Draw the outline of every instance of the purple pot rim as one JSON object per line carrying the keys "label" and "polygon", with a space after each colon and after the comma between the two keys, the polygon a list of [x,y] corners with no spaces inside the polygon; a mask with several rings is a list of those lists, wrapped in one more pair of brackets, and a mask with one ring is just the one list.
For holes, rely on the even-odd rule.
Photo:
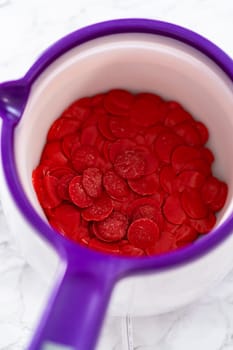
{"label": "purple pot rim", "polygon": [[[170,253],[151,257],[139,258],[129,258],[99,253],[80,246],[60,235],[47,224],[40,217],[29,202],[24,193],[17,175],[14,159],[13,145],[14,129],[16,123],[15,119],[5,118],[3,119],[1,147],[3,167],[7,183],[15,202],[28,222],[37,232],[41,237],[46,238],[59,254],[61,258],[71,266],[81,259],[88,259],[88,264],[93,264],[98,260],[112,263],[114,268],[123,275],[131,273],[149,270],[166,269],[195,260],[206,254],[223,242],[229,236],[233,230],[233,215],[229,216],[227,220],[210,234],[197,241],[190,246]],[[233,82],[233,63],[232,59],[213,43],[196,33],[180,26],[165,22],[147,19],[133,18],[135,19],[120,19],[103,22],[91,25],[78,30],[66,36],[58,41],[44,52],[29,70],[23,78],[16,82],[20,82],[25,85],[31,86],[38,76],[58,57],[69,50],[90,40],[103,36],[121,33],[147,33],[161,35],[178,40],[195,48],[207,56],[219,66]],[[28,96],[21,103],[26,106]],[[79,255],[78,259],[75,258]]]}

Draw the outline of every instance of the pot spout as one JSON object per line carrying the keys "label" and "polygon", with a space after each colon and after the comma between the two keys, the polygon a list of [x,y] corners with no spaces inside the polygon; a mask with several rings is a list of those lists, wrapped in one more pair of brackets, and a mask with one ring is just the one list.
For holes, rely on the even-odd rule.
{"label": "pot spout", "polygon": [[30,87],[20,80],[12,81],[0,84],[0,116],[4,119],[13,120],[16,122],[19,120],[24,110],[28,97],[30,91]]}

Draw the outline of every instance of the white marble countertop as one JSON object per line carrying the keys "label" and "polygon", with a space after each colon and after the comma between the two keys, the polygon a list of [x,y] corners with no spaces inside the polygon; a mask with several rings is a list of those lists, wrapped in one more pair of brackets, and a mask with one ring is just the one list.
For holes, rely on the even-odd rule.
{"label": "white marble countertop", "polygon": [[[38,55],[49,45],[65,34],[85,25],[108,19],[127,17],[143,17],[159,19],[179,24],[198,32],[214,42],[233,57],[233,0],[93,0],[0,0],[0,81],[15,79],[23,75]],[[233,350],[233,271],[220,285],[199,301],[192,305],[181,310],[161,316],[135,319],[126,318],[106,318],[99,344],[98,350],[218,350]],[[1,211],[0,216],[0,350],[19,350],[26,349],[27,342],[35,327],[35,323],[41,311],[48,288],[20,254],[11,240],[5,218]]]}

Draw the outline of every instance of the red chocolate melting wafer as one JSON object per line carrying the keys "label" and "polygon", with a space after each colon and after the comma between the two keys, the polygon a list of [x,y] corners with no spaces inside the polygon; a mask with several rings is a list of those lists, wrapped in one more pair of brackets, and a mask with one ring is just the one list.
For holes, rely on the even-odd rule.
{"label": "red chocolate melting wafer", "polygon": [[72,103],[50,127],[40,161],[32,176],[33,184],[39,201],[52,227],[72,241],[98,251],[121,256],[140,257],[166,253],[192,244],[198,237],[211,231],[216,223],[216,213],[224,207],[227,197],[228,189],[226,184],[212,173],[212,165],[214,161],[214,154],[205,145],[209,137],[208,128],[201,122],[195,120],[177,101],[165,101],[159,96],[149,93],[134,94],[121,88],[89,97],[84,97]]}

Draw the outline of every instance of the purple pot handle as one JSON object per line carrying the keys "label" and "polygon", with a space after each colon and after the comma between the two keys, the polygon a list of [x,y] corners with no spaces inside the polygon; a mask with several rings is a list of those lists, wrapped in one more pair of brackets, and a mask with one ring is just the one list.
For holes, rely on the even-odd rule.
{"label": "purple pot handle", "polygon": [[53,291],[36,333],[28,349],[33,350],[94,350],[101,328],[114,283],[110,278],[110,280],[103,275],[95,275],[85,272],[74,273],[67,270],[61,279],[57,283]]}
{"label": "purple pot handle", "polygon": [[[60,252],[66,262],[66,267],[57,281],[50,298],[37,330],[28,349],[33,350],[93,350],[98,338],[114,284],[118,278],[116,265],[109,264],[109,261],[113,262],[112,257],[104,255],[93,257],[94,252],[87,252],[87,250],[78,252],[76,245],[66,240],[60,242],[63,238],[52,233],[54,239],[49,242],[57,242],[56,249],[61,250]],[[25,107],[30,91],[30,85],[20,80],[0,84],[0,115],[7,123],[8,127],[15,126],[20,119]]]}

